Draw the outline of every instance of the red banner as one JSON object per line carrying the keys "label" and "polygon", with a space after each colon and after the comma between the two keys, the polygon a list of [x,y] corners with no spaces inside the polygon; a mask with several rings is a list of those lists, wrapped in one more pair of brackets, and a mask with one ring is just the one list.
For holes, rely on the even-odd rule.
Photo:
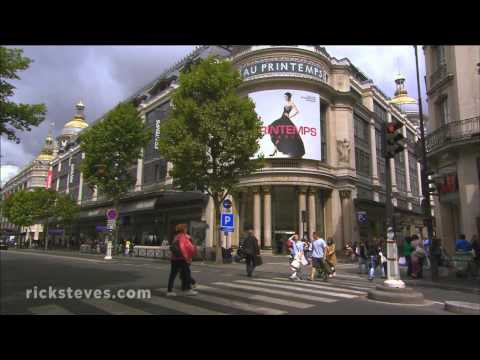
{"label": "red banner", "polygon": [[48,174],[47,176],[45,185],[46,189],[49,189],[51,187],[52,179],[52,170],[50,169],[48,170]]}

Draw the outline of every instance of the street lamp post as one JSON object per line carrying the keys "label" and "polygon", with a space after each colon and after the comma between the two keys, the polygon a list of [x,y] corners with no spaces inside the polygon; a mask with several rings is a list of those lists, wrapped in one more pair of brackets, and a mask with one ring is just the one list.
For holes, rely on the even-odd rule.
{"label": "street lamp post", "polygon": [[431,243],[430,253],[432,281],[438,280],[438,266],[437,259],[435,255],[437,251],[437,243],[433,238],[433,227],[431,211],[430,194],[428,183],[428,174],[425,132],[423,114],[419,69],[417,45],[414,45],[416,66],[416,71],[418,94],[419,117],[420,127],[420,139],[422,152],[421,164],[422,162],[421,171],[422,192],[424,197],[423,201],[424,223],[427,227],[428,239]]}

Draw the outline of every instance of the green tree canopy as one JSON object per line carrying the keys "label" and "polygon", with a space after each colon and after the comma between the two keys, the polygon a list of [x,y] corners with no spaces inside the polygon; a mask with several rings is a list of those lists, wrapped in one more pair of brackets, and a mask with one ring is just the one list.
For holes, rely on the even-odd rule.
{"label": "green tree canopy", "polygon": [[25,190],[21,190],[11,194],[8,198],[3,201],[2,208],[3,215],[12,224],[19,227],[26,227],[31,226],[35,224],[36,218],[35,203],[33,193]]}
{"label": "green tree canopy", "polygon": [[85,181],[92,186],[97,186],[99,190],[111,199],[116,201],[131,188],[135,179],[131,176],[130,169],[141,155],[141,151],[148,143],[152,135],[150,130],[141,120],[135,107],[130,102],[124,102],[119,104],[104,117],[105,118],[81,133],[81,150],[86,154],[81,166]]}
{"label": "green tree canopy", "polygon": [[[221,204],[227,195],[232,193],[240,178],[251,174],[262,166],[262,161],[252,159],[260,147],[258,141],[261,137],[261,123],[255,111],[255,105],[248,97],[240,96],[237,91],[242,82],[239,72],[229,61],[216,59],[211,57],[190,66],[188,70],[180,74],[179,85],[172,97],[173,109],[166,121],[162,122],[158,144],[160,152],[173,166],[171,172],[175,186],[183,190],[198,190],[208,193],[213,199],[218,220]],[[217,241],[217,262],[221,250]]]}
{"label": "green tree canopy", "polygon": [[16,134],[16,130],[23,131],[31,131],[31,126],[37,126],[44,120],[46,112],[46,108],[44,104],[36,104],[32,105],[20,103],[20,104],[7,100],[14,95],[15,86],[11,84],[8,80],[19,80],[20,78],[17,74],[18,71],[27,69],[33,60],[23,56],[23,50],[6,48],[0,46],[0,136],[5,135],[8,139],[19,143],[20,141]]}
{"label": "green tree canopy", "polygon": [[65,225],[71,224],[75,219],[80,209],[76,201],[68,194],[59,194],[57,193],[55,205],[54,210],[54,215],[58,221]]}

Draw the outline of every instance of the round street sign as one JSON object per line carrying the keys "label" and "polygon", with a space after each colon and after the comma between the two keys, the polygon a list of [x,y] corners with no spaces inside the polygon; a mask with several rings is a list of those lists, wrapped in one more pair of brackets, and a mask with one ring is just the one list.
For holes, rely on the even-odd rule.
{"label": "round street sign", "polygon": [[227,209],[228,209],[232,207],[232,203],[231,200],[227,199],[226,198],[223,202],[223,207]]}
{"label": "round street sign", "polygon": [[113,220],[117,219],[118,215],[118,213],[115,208],[114,210],[113,208],[107,210],[106,213],[107,220]]}

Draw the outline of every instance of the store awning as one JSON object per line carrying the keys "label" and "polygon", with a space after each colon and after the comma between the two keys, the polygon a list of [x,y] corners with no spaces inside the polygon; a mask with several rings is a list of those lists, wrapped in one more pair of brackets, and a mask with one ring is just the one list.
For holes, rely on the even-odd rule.
{"label": "store awning", "polygon": [[78,218],[86,218],[105,217],[106,215],[105,216],[107,209],[106,207],[100,207],[102,208],[97,208],[86,210],[80,211]]}
{"label": "store awning", "polygon": [[122,214],[140,211],[143,211],[154,210],[157,200],[158,199],[155,198],[151,199],[141,200],[124,204],[120,204],[119,208],[119,212]]}

